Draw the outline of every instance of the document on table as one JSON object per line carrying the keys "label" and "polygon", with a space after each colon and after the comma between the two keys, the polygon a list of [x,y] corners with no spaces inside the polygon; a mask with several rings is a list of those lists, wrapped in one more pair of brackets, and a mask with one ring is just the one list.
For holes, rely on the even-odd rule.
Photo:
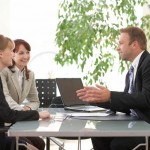
{"label": "document on table", "polygon": [[102,117],[109,116],[109,113],[102,112],[90,113],[86,112],[88,113],[71,113],[65,114],[69,117]]}
{"label": "document on table", "polygon": [[65,113],[56,113],[56,117],[58,121],[59,117],[64,119],[61,120],[64,120],[68,118],[78,119],[85,120],[97,120],[101,121],[102,120],[138,120],[139,118],[133,116],[127,115],[123,113],[118,113],[120,112],[115,113],[108,111],[104,112],[94,112],[96,113],[92,112],[73,112],[69,113],[71,112]]}
{"label": "document on table", "polygon": [[38,131],[47,131],[49,128],[49,131],[59,131],[60,128],[62,124],[62,121],[57,121],[53,120],[51,122],[51,120],[46,123],[45,122],[47,121],[43,121],[43,125],[41,121],[40,126],[35,130]]}
{"label": "document on table", "polygon": [[100,119],[104,118],[106,119],[104,120],[108,120],[106,118],[109,118],[110,115],[111,117],[111,114],[106,112],[94,112],[96,113],[92,112],[74,112],[72,113],[56,113],[56,116],[63,116],[64,119],[63,120],[67,119],[68,118],[79,119],[86,120],[90,119],[91,120],[102,120]]}

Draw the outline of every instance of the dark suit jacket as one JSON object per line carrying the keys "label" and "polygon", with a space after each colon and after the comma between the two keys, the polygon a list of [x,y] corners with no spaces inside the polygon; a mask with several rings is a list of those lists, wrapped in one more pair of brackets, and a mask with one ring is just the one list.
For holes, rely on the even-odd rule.
{"label": "dark suit jacket", "polygon": [[134,92],[131,94],[128,93],[129,84],[129,80],[128,75],[127,73],[126,81],[126,85],[124,91],[125,92],[119,92],[111,91],[111,101],[108,103],[99,104],[99,106],[102,106],[107,108],[111,108],[112,110],[119,111],[123,112],[130,113],[130,109],[134,109],[138,116],[143,120],[149,123],[150,123],[150,55],[148,51],[144,51],[140,59],[135,79],[134,86]]}
{"label": "dark suit jacket", "polygon": [[[9,108],[7,101],[6,103],[5,97],[3,93],[1,81],[1,78],[0,80],[0,128],[3,128],[5,122],[10,123],[15,123],[17,121],[33,120],[37,120],[39,119],[39,115],[38,112],[33,110],[29,111],[18,111],[10,109],[10,106]],[[3,150],[5,146],[5,139],[4,141],[5,136],[5,132],[0,132],[0,150]]]}

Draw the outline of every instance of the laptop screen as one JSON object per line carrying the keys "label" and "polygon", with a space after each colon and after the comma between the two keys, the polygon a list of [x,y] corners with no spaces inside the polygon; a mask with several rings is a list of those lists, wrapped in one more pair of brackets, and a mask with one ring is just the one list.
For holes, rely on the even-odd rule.
{"label": "laptop screen", "polygon": [[78,90],[83,88],[83,84],[81,78],[56,78],[56,81],[61,97],[64,104],[64,106],[68,107],[78,105],[88,105],[86,104],[88,103],[84,102],[77,97],[76,92]]}

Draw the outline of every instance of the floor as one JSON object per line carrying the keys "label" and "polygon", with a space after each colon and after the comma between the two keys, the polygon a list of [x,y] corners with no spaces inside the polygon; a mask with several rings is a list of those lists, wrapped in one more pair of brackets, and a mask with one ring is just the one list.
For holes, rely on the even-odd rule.
{"label": "floor", "polygon": [[[64,142],[64,144],[65,150],[77,150],[78,146],[78,141],[76,140],[65,140],[59,139]],[[81,144],[81,150],[91,150],[92,148],[92,144],[90,139],[82,139]],[[59,150],[59,148],[55,143],[51,142],[50,149],[51,150]]]}

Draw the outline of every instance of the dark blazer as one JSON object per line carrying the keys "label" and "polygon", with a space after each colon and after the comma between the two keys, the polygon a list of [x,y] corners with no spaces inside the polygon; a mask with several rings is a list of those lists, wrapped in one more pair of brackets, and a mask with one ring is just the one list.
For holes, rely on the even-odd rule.
{"label": "dark blazer", "polygon": [[[9,108],[8,104],[5,99],[5,95],[4,97],[2,86],[1,79],[0,80],[0,128],[3,128],[5,122],[10,123],[15,123],[17,121],[34,120],[38,120],[39,118],[39,114],[38,112],[33,110],[29,111],[18,111],[10,109],[10,106]],[[5,146],[5,139],[4,141],[5,136],[5,132],[1,132],[0,135],[0,150],[3,150]]]}
{"label": "dark blazer", "polygon": [[140,118],[141,119],[149,123],[150,123],[150,55],[148,51],[144,51],[142,55],[141,56],[137,70],[134,85],[134,92],[131,94],[128,93],[129,86],[129,82],[128,73],[127,74],[125,82],[126,83],[125,87],[124,92],[121,92],[111,91],[111,98],[110,102],[103,103],[99,103],[97,104],[98,106],[113,110],[114,111],[118,111],[123,112],[128,114],[130,113],[130,109],[134,109],[134,110]]}
{"label": "dark blazer", "polygon": [[144,51],[142,55],[141,56],[137,70],[134,85],[134,92],[131,94],[128,93],[129,84],[129,80],[128,75],[127,73],[126,80],[126,85],[124,91],[125,92],[119,92],[111,91],[111,97],[110,108],[117,111],[121,111],[130,112],[130,109],[133,109],[141,119],[149,123],[150,123],[150,54],[147,52],[149,51]]}

